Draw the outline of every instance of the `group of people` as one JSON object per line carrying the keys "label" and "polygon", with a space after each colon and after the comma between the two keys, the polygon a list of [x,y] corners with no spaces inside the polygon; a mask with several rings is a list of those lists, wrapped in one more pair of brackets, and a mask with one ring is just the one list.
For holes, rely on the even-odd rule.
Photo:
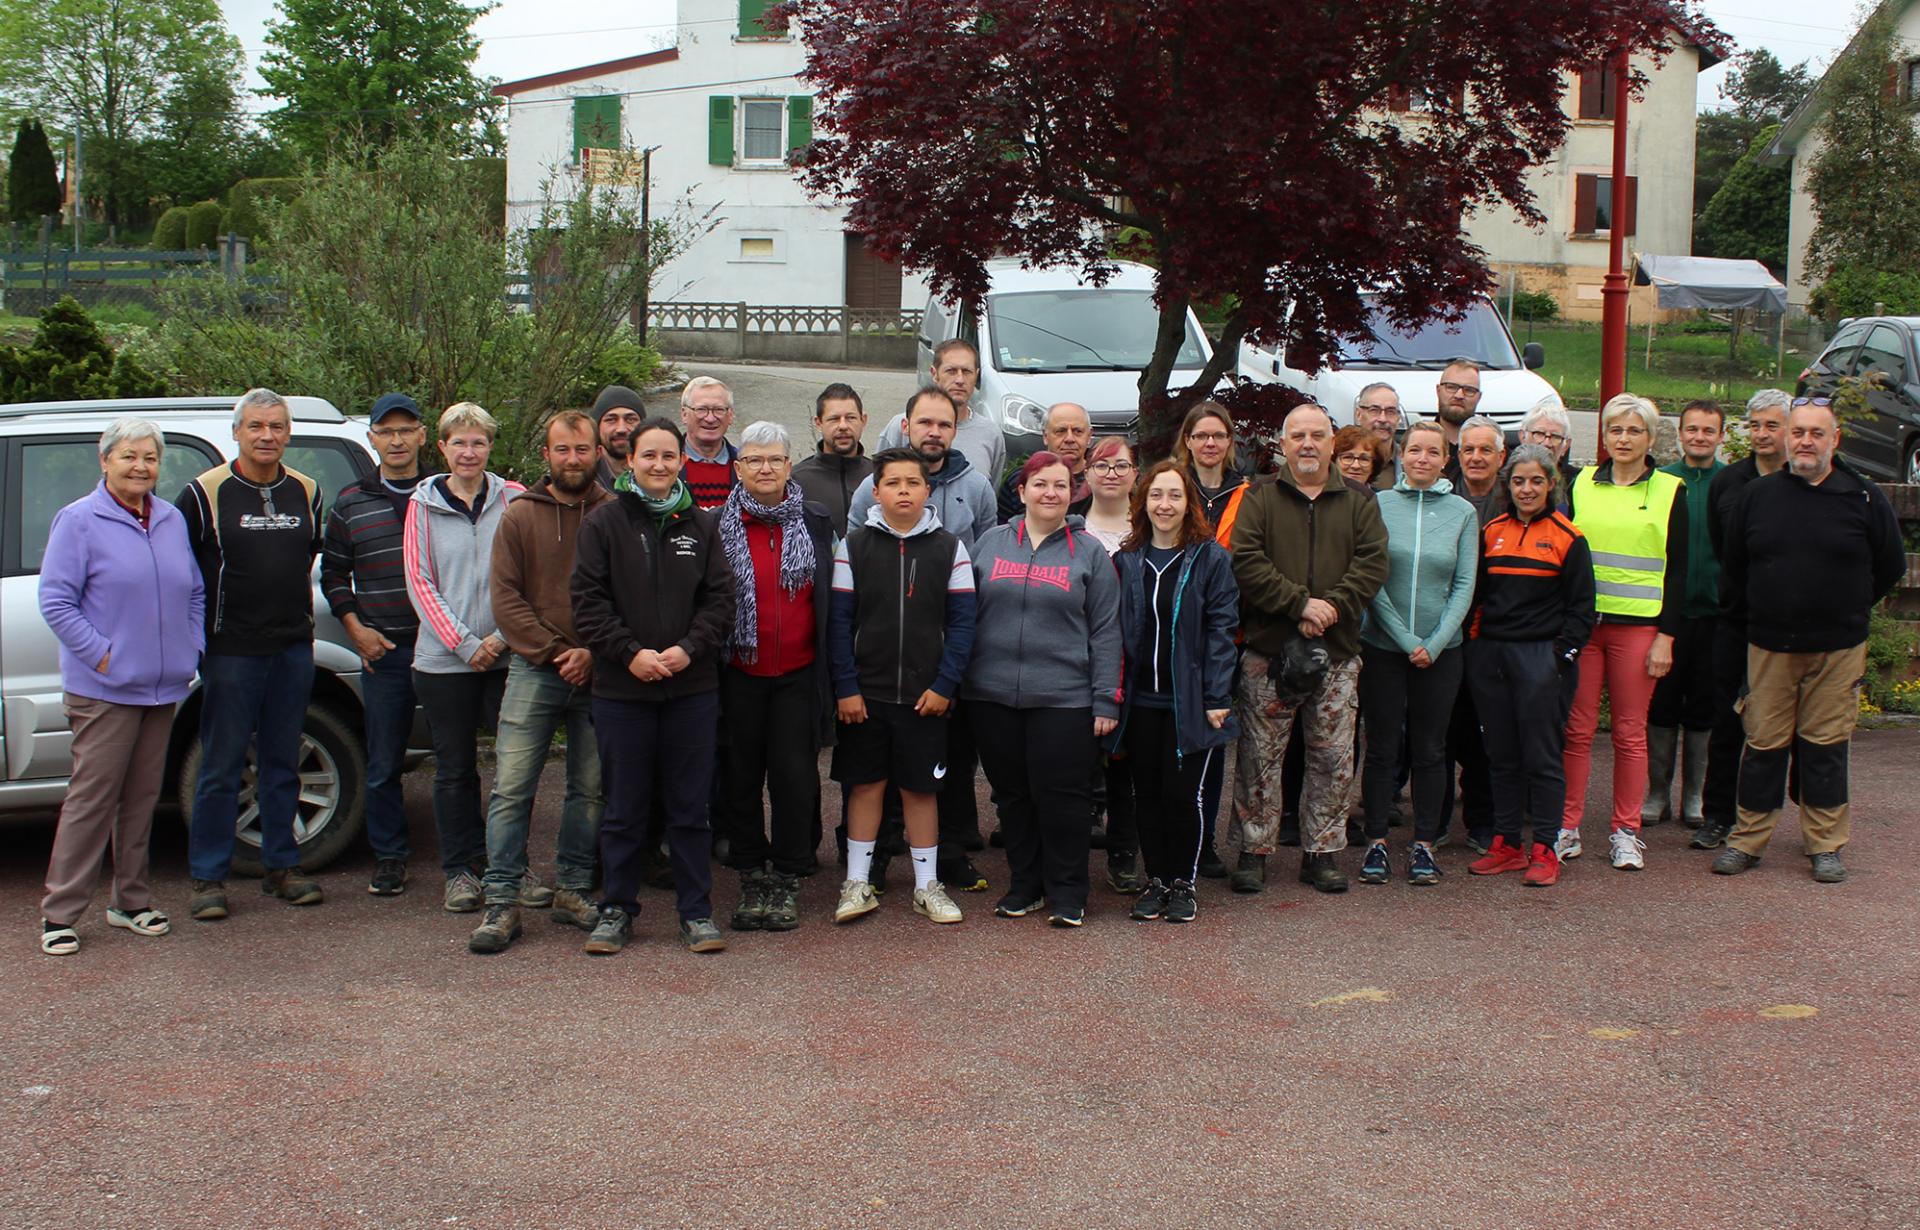
{"label": "group of people", "polygon": [[[437,416],[441,471],[427,474],[423,412],[403,393],[380,397],[368,416],[379,473],[323,506],[314,482],[281,463],[291,422],[284,398],[257,388],[235,406],[236,460],[196,478],[171,506],[153,495],[165,437],[151,421],[117,421],[101,439],[102,484],[55,518],[42,577],[42,609],[60,640],[75,763],[43,901],[42,951],[71,953],[108,843],[114,848],[110,925],[154,936],[170,928],[145,884],[146,845],[173,709],[200,676],[202,758],[190,813],[191,917],[225,918],[241,776],[254,747],[265,894],[299,906],[321,901],[293,840],[297,745],[313,672],[310,567],[363,662],[371,894],[403,893],[411,855],[400,778],[415,706],[425,711],[435,758],[432,803],[446,911],[479,914],[471,951],[508,949],[531,908],[586,931],[585,952],[610,955],[630,943],[643,885],[673,889],[681,943],[698,953],[726,947],[713,905],[715,862],[739,875],[731,930],[791,930],[825,835],[818,758],[830,747],[845,871],[833,918],[843,924],[877,910],[895,856],[912,865],[911,909],[938,925],[962,921],[953,893],[987,891],[975,773],[985,769],[1008,867],[995,915],[1084,924],[1096,845],[1134,920],[1193,921],[1201,877],[1260,893],[1277,846],[1301,846],[1300,880],[1326,893],[1346,890],[1349,841],[1363,885],[1392,880],[1397,797],[1411,783],[1411,835],[1400,860],[1410,884],[1434,884],[1458,793],[1473,872],[1548,887],[1577,856],[1601,692],[1609,694],[1614,768],[1608,845],[1614,868],[1643,867],[1642,826],[1679,815],[1724,875],[1758,863],[1786,797],[1790,764],[1816,880],[1839,881],[1848,829],[1846,755],[1871,606],[1905,571],[1899,531],[1886,497],[1834,456],[1840,426],[1830,404],[1764,389],[1747,405],[1747,459],[1720,464],[1724,415],[1712,401],[1684,407],[1679,463],[1654,467],[1655,407],[1627,394],[1602,408],[1606,461],[1569,466],[1570,418],[1555,400],[1534,408],[1515,443],[1477,409],[1479,371],[1459,362],[1441,374],[1436,418],[1408,421],[1390,384],[1361,391],[1348,429],[1312,402],[1287,414],[1272,475],[1248,473],[1229,410],[1208,400],[1185,415],[1168,458],[1150,462],[1125,438],[1095,439],[1084,407],[1050,407],[1038,450],[1003,467],[999,430],[970,408],[979,356],[956,340],[868,454],[866,406],[847,384],[821,391],[807,456],[776,422],[752,422],[734,440],[732,391],[704,376],[685,385],[677,423],[618,385],[540,425],[545,475],[525,487],[488,468],[497,425],[481,406],[461,402]],[[566,784],[550,885],[530,872],[528,832],[539,777],[563,727]],[[1230,748],[1236,764],[1226,867],[1214,838]],[[480,790],[478,738],[496,731],[492,793]]]}

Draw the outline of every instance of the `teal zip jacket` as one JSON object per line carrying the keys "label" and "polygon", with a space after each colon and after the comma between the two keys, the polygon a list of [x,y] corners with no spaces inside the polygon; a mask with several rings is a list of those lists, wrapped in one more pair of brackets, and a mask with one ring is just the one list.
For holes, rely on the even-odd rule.
{"label": "teal zip jacket", "polygon": [[1389,570],[1386,582],[1374,598],[1361,637],[1368,644],[1409,654],[1422,647],[1433,657],[1462,643],[1462,628],[1471,608],[1478,559],[1479,525],[1474,505],[1452,493],[1452,484],[1443,477],[1424,490],[1412,488],[1403,476],[1392,489],[1380,492],[1375,501],[1388,533]]}
{"label": "teal zip jacket", "polygon": [[1689,466],[1684,457],[1661,470],[1682,479],[1687,507],[1688,547],[1686,584],[1683,614],[1688,619],[1717,617],[1721,612],[1719,568],[1712,541],[1713,518],[1710,506],[1710,489],[1713,477],[1727,466],[1716,457],[1706,469]]}

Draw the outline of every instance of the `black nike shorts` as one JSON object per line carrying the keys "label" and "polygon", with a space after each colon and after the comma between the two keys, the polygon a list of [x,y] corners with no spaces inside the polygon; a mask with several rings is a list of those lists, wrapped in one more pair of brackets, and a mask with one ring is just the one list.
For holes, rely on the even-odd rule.
{"label": "black nike shorts", "polygon": [[831,777],[846,787],[885,781],[902,790],[923,795],[939,792],[946,774],[947,718],[920,715],[909,705],[867,701],[867,720],[857,724],[840,723],[831,766]]}

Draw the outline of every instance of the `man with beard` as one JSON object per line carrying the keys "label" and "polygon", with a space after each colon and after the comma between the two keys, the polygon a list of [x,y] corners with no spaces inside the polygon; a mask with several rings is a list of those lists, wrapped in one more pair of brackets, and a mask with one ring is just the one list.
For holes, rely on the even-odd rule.
{"label": "man with beard", "polygon": [[[591,716],[592,657],[575,632],[570,587],[578,529],[587,513],[615,498],[595,480],[600,457],[592,419],[576,410],[557,411],[547,422],[542,453],[549,472],[504,510],[493,544],[489,582],[492,612],[511,653],[495,741],[496,773],[486,819],[487,867],[483,883],[486,913],[468,942],[473,953],[498,953],[521,934],[520,907],[552,906],[555,921],[591,930],[599,913],[592,897],[602,799],[600,766]],[[566,729],[566,790],[558,835],[556,888],[548,893],[528,873],[527,839],[532,807],[554,734],[564,722]]]}
{"label": "man with beard", "polygon": [[618,475],[628,467],[628,445],[632,432],[641,422],[645,413],[642,399],[635,391],[625,386],[613,385],[603,389],[596,399],[593,411],[601,452],[596,468],[597,482],[610,494]]}
{"label": "man with beard", "polygon": [[1451,450],[1457,454],[1462,426],[1477,412],[1481,396],[1479,367],[1471,360],[1462,358],[1451,361],[1441,374],[1437,387],[1437,415]]}
{"label": "man with beard", "polygon": [[1373,382],[1363,387],[1356,397],[1352,423],[1370,432],[1385,448],[1388,455],[1395,458],[1393,465],[1380,467],[1370,485],[1376,490],[1390,489],[1398,478],[1397,438],[1402,422],[1403,414],[1397,391],[1388,382]]}
{"label": "man with beard", "polygon": [[[1092,440],[1091,421],[1085,408],[1075,403],[1063,402],[1049,407],[1043,425],[1042,448],[1059,456],[1067,462],[1072,475],[1072,492],[1068,510],[1071,515],[1086,515],[1093,499],[1086,483],[1085,470]],[[1025,511],[1019,493],[1019,467],[1015,466],[999,489],[997,509],[1000,522],[1005,522]]]}
{"label": "man with beard", "polygon": [[[958,418],[951,449],[966,454],[972,467],[985,477],[991,490],[1006,466],[1006,441],[999,425],[988,414],[975,412],[970,403],[979,379],[979,355],[973,344],[958,338],[941,342],[935,349],[928,374],[930,384],[946,392],[956,406]],[[896,419],[884,426],[879,444],[881,449],[911,446],[906,422]],[[863,523],[855,519],[855,527]]]}
{"label": "man with beard", "polygon": [[819,442],[815,453],[792,467],[792,479],[800,485],[807,498],[825,507],[837,537],[848,533],[848,514],[853,494],[874,468],[861,443],[867,418],[859,393],[843,382],[827,386],[817,397],[814,425]]}

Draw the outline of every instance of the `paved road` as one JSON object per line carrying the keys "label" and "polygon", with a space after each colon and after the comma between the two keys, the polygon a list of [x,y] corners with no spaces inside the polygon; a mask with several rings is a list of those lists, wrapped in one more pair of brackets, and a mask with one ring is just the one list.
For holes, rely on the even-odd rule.
{"label": "paved road", "polygon": [[[1647,871],[1617,874],[1591,853],[1549,892],[1467,877],[1458,845],[1442,850],[1443,883],[1417,892],[1402,883],[1319,898],[1281,872],[1264,897],[1234,897],[1207,881],[1195,925],[1132,924],[1104,890],[1080,932],[991,918],[977,896],[961,926],[937,930],[908,912],[901,866],[880,915],[848,929],[830,927],[831,873],[806,883],[800,931],[740,937],[726,954],[696,958],[669,942],[671,898],[648,893],[635,947],[610,960],[580,955],[581,934],[537,918],[513,951],[483,959],[463,949],[471,920],[439,912],[426,777],[409,780],[416,890],[391,901],[363,894],[370,859],[361,851],[322,877],[331,899],[309,911],[266,902],[239,883],[234,918],[144,940],[86,919],[78,956],[45,959],[31,949],[51,825],[13,822],[0,831],[0,930],[12,938],[0,1008],[1,1224],[12,1230],[81,1227],[1065,1227],[1834,1228],[1920,1225],[1916,908],[1911,871],[1920,857],[1913,775],[1920,731],[1864,733],[1853,753],[1858,825],[1847,886],[1812,885],[1793,832],[1747,877],[1715,879],[1673,826],[1652,831]],[[154,855],[158,900],[181,916],[187,894],[182,838],[168,825]],[[560,780],[548,772],[534,848],[550,852]]]}

